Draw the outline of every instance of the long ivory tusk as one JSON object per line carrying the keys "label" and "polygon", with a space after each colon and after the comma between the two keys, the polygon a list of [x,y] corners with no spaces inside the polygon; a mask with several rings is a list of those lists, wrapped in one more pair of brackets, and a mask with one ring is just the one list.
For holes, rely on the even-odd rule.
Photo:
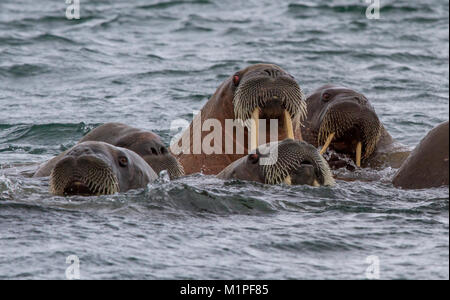
{"label": "long ivory tusk", "polygon": [[252,151],[258,147],[259,133],[259,108],[257,108],[253,111],[252,115],[251,130],[250,135],[251,133],[251,140],[250,151]]}
{"label": "long ivory tusk", "polygon": [[320,152],[320,154],[326,153],[325,152],[331,143],[335,135],[335,133],[331,133],[328,137],[325,143]]}
{"label": "long ivory tusk", "polygon": [[361,165],[361,157],[362,147],[362,143],[360,142],[359,141],[356,147],[356,164],[359,168]]}
{"label": "long ivory tusk", "polygon": [[314,188],[315,187],[319,187],[320,186],[319,182],[315,179],[313,183]]}
{"label": "long ivory tusk", "polygon": [[290,114],[287,110],[284,110],[284,126],[287,132],[287,138],[293,139],[294,141],[294,136],[293,125],[292,120]]}
{"label": "long ivory tusk", "polygon": [[292,185],[292,180],[290,175],[289,175],[284,179],[284,183],[288,185]]}

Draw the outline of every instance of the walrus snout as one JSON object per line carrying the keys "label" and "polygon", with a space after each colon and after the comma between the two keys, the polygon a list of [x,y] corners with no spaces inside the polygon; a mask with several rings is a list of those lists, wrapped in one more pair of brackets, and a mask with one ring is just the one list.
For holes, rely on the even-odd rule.
{"label": "walrus snout", "polygon": [[317,168],[308,162],[303,162],[305,163],[301,163],[300,167],[295,169],[290,173],[291,183],[291,184],[296,185],[308,185],[315,186],[320,185],[318,181],[322,181],[319,174],[319,176],[318,177],[319,170],[318,172]]}
{"label": "walrus snout", "polygon": [[261,70],[257,68],[243,75],[236,84],[236,88],[233,101],[235,116],[237,119],[246,120],[251,118],[255,109],[261,109],[265,107],[267,102],[275,100],[287,111],[292,118],[299,116],[303,117],[306,113],[306,105],[304,95],[300,87],[293,77],[283,70],[275,66],[270,68],[266,67]]}
{"label": "walrus snout", "polygon": [[278,184],[285,183],[290,185],[333,186],[335,183],[330,170],[328,164],[320,154],[316,148],[302,141],[295,141],[291,139],[287,139],[280,142],[276,142],[260,146],[249,155],[231,164],[220,173],[218,177],[224,179],[233,179],[247,180],[270,184]]}
{"label": "walrus snout", "polygon": [[50,190],[53,194],[62,196],[75,195],[89,195],[112,194],[119,192],[119,184],[116,176],[108,161],[101,155],[96,154],[91,150],[81,146],[80,149],[74,149],[68,153],[66,157],[59,161],[51,173],[50,178]]}
{"label": "walrus snout", "polygon": [[[293,120],[300,122],[306,117],[306,104],[304,95],[300,87],[293,77],[285,71],[279,67],[274,65],[256,65],[249,71],[244,74],[238,74],[233,77],[233,81],[235,88],[233,102],[235,118],[246,121],[251,119],[253,127],[251,131],[252,136],[250,149],[253,150],[258,146],[259,136],[259,121],[264,119],[267,124],[272,119],[278,120],[278,140],[282,140],[286,138],[294,138]],[[266,125],[266,129],[271,128]],[[266,130],[266,135],[270,134]]]}
{"label": "walrus snout", "polygon": [[[334,185],[334,180],[331,174],[328,164],[320,154],[315,147],[305,142],[287,139],[279,143],[276,155],[278,156],[276,163],[272,167],[276,169],[285,169],[280,172],[282,173],[287,174],[283,180],[284,183],[291,185],[309,185],[313,186],[330,185]],[[270,171],[269,173],[274,173],[274,171]]]}
{"label": "walrus snout", "polygon": [[50,190],[52,194],[63,196],[70,195],[89,195],[112,194],[119,192],[119,182],[116,173],[115,166],[120,164],[124,165],[128,163],[126,156],[121,156],[114,152],[112,146],[105,143],[89,142],[85,142],[75,146],[66,152],[63,158],[57,162],[50,175]]}

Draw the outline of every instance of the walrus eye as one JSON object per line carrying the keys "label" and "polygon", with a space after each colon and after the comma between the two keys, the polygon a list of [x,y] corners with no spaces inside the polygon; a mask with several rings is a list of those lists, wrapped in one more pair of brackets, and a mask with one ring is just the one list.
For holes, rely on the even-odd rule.
{"label": "walrus eye", "polygon": [[126,167],[128,164],[128,159],[126,157],[122,156],[120,157],[119,158],[119,165],[122,167]]}
{"label": "walrus eye", "polygon": [[249,161],[253,164],[255,164],[259,162],[259,155],[257,154],[250,154],[248,157]]}
{"label": "walrus eye", "polygon": [[233,84],[236,86],[238,86],[240,81],[240,76],[237,74],[236,73],[233,77]]}
{"label": "walrus eye", "polygon": [[332,95],[326,92],[324,94],[323,92],[322,99],[324,102],[328,102],[332,97],[330,96]]}

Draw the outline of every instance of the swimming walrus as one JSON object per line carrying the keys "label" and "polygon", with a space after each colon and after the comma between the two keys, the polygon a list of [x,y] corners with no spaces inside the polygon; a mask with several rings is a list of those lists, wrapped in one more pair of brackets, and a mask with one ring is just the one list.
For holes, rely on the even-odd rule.
{"label": "swimming walrus", "polygon": [[[353,159],[357,166],[377,168],[389,166],[398,169],[410,152],[407,147],[396,142],[387,131],[379,119],[373,107],[364,95],[349,88],[331,85],[325,85],[314,91],[307,99],[307,117],[302,128],[302,136],[305,141],[317,147],[321,147],[322,155],[329,149]],[[332,168],[351,167],[345,160],[341,160],[332,154],[327,160]]]}
{"label": "swimming walrus", "polygon": [[[184,171],[182,167],[175,157],[169,153],[168,149],[164,145],[159,136],[151,132],[142,130],[120,123],[106,123],[94,129],[82,138],[78,143],[82,143],[88,141],[96,141],[108,143],[115,146],[125,148],[135,152],[143,158],[158,175],[163,170],[167,170],[172,179],[184,175]],[[49,176],[56,163],[66,154],[66,151],[47,162],[39,168],[33,177],[42,177]]]}
{"label": "swimming walrus", "polygon": [[396,187],[407,189],[419,189],[436,187],[449,185],[449,121],[445,121],[433,129],[425,136],[412,152],[408,158],[394,176],[393,183]]}
{"label": "swimming walrus", "polygon": [[67,151],[56,164],[51,173],[50,178],[50,190],[52,194],[61,196],[74,195],[98,195],[111,194],[144,187],[150,182],[154,181],[158,176],[148,164],[138,155],[134,152],[124,148],[114,146],[107,143],[90,141],[79,143]]}
{"label": "swimming walrus", "polygon": [[315,147],[302,141],[295,141],[291,139],[287,139],[281,142],[275,142],[260,146],[250,154],[234,162],[216,176],[221,179],[235,179],[258,182],[268,184],[276,184],[285,183],[291,185],[333,186],[335,183],[328,165],[325,160]]}
{"label": "swimming walrus", "polygon": [[[259,145],[270,141],[283,140],[287,138],[301,140],[301,121],[306,115],[306,105],[303,93],[295,79],[288,73],[278,66],[271,64],[256,64],[239,71],[224,81],[194,119],[189,128],[185,130],[181,138],[171,145],[171,152],[175,154],[183,166],[186,174],[201,172],[205,174],[217,174],[234,161],[241,158]],[[273,134],[271,139],[270,128]]]}

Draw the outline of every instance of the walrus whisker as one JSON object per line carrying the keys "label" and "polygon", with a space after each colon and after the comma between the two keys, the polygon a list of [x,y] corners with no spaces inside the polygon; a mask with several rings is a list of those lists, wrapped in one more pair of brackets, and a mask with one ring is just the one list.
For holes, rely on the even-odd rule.
{"label": "walrus whisker", "polygon": [[[236,119],[247,120],[249,119],[256,108],[264,107],[267,101],[272,100],[278,100],[283,107],[287,110],[292,118],[300,117],[300,122],[306,118],[306,111],[307,109],[304,94],[300,87],[293,81],[283,81],[273,85],[264,78],[251,78],[241,83],[235,93],[233,100],[235,116]],[[265,86],[271,84],[268,88]]]}
{"label": "walrus whisker", "polygon": [[[349,113],[332,111],[328,113],[324,118],[320,127],[319,132],[317,137],[318,141],[318,145],[327,144],[330,134],[334,133],[334,138],[340,138],[350,129],[356,125],[359,125],[363,139],[361,141],[361,160],[368,158],[375,150],[378,142],[381,136],[381,123],[373,124],[365,119],[360,119]],[[326,148],[322,146],[321,154],[323,154],[331,144],[330,142]],[[364,153],[362,152],[364,147]]]}
{"label": "walrus whisker", "polygon": [[[284,183],[290,185],[292,184],[291,172],[296,169],[300,168],[304,159],[308,157],[309,161],[311,158],[318,172],[318,175],[323,185],[334,185],[334,180],[328,165],[321,154],[319,154],[316,149],[312,147],[308,150],[298,150],[298,148],[294,150],[283,144],[274,143],[268,146],[272,149],[271,154],[268,158],[270,160],[274,160],[274,164],[264,165],[263,170],[266,185],[267,184],[277,184]],[[272,147],[277,147],[277,151]]]}
{"label": "walrus whisker", "polygon": [[51,172],[50,193],[57,195],[65,195],[65,189],[73,182],[79,182],[85,185],[89,190],[92,195],[113,194],[119,191],[118,180],[111,170],[103,167],[96,168],[90,168],[83,177],[77,171],[69,176],[63,173],[65,169],[56,168]]}

